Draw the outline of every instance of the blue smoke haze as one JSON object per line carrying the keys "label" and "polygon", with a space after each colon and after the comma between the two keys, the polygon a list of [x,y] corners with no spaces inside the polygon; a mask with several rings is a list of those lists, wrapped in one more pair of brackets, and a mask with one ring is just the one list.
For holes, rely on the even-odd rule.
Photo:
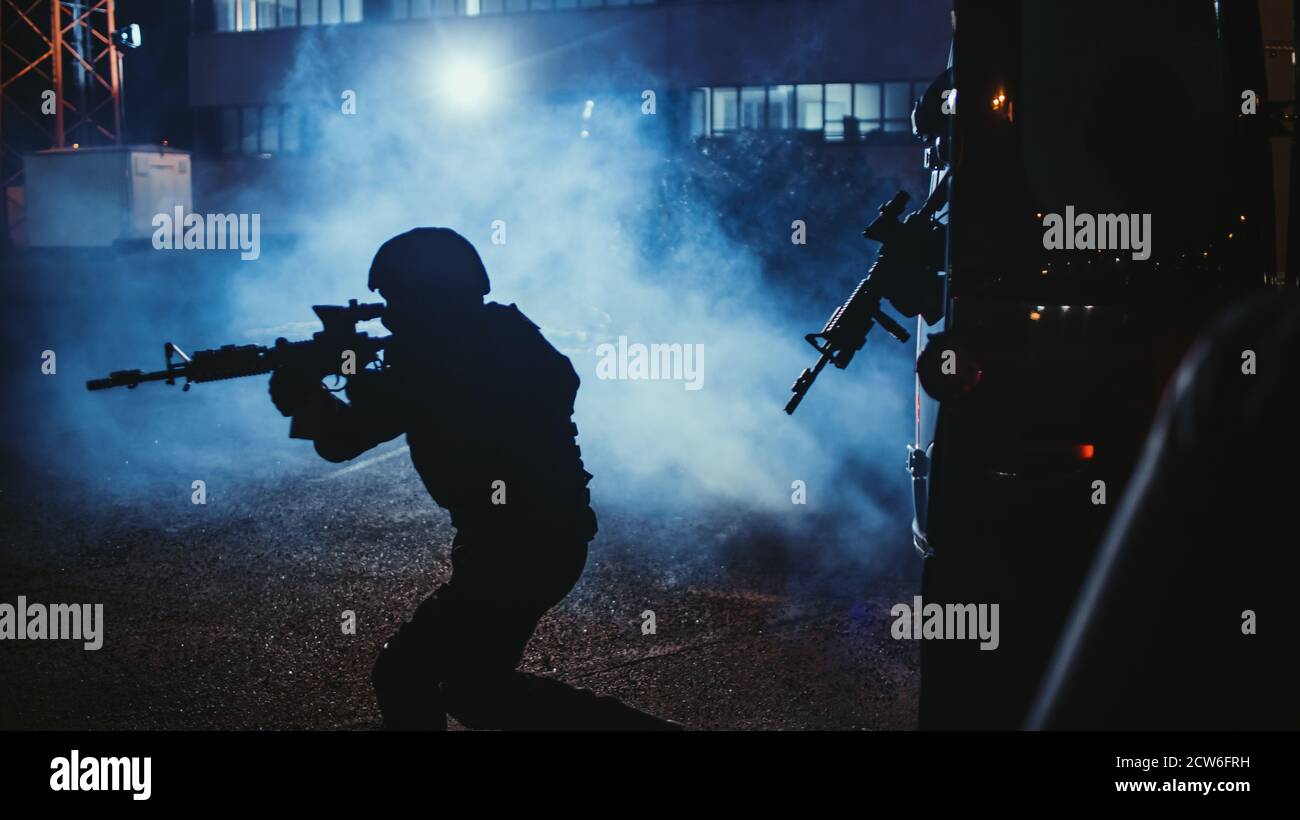
{"label": "blue smoke haze", "polygon": [[[572,361],[582,379],[575,418],[597,506],[690,516],[721,508],[751,509],[799,531],[802,521],[837,522],[839,533],[817,533],[868,551],[870,542],[905,543],[908,517],[903,452],[912,424],[911,348],[876,333],[848,371],[827,370],[793,419],[781,412],[794,377],[816,357],[801,336],[819,328],[834,305],[823,298],[829,288],[844,298],[875,252],[852,232],[828,236],[829,226],[811,223],[806,265],[792,281],[773,282],[763,257],[790,253],[790,222],[808,215],[797,202],[736,197],[726,201],[677,184],[695,151],[642,116],[640,93],[591,92],[593,117],[583,120],[584,100],[532,102],[503,95],[490,112],[437,115],[439,99],[418,73],[356,78],[357,114],[322,108],[313,124],[319,147],[312,159],[285,158],[256,186],[230,181],[196,197],[196,211],[260,212],[264,244],[259,260],[241,263],[236,253],[139,250],[36,261],[8,307],[23,314],[4,334],[22,373],[5,407],[20,431],[5,452],[37,477],[9,489],[59,486],[89,506],[103,500],[142,503],[158,488],[213,475],[236,481],[292,476],[322,469],[307,443],[287,439],[287,422],[270,407],[263,378],[195,386],[189,393],[159,385],[89,394],[82,383],[116,368],[161,368],[164,339],[188,349],[306,337],[317,328],[309,305],[371,297],[364,285],[371,256],[384,240],[417,225],[444,225],[462,232],[480,249],[493,283],[492,300],[517,304]],[[596,379],[596,348],[621,336],[632,342],[703,345],[704,388],[688,392],[682,382]],[[281,98],[339,100],[340,89],[323,87],[315,49],[305,49]],[[837,205],[863,223],[894,188],[883,183]],[[32,373],[44,348],[59,353],[58,378]],[[791,505],[791,483],[807,482],[807,508]],[[505,221],[506,243],[492,243],[494,221]],[[739,233],[739,224],[770,228]]]}

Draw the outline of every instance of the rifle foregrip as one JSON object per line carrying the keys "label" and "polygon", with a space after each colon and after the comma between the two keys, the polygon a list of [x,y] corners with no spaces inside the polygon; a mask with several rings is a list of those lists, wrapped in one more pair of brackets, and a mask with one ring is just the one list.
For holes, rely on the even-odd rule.
{"label": "rifle foregrip", "polygon": [[907,342],[910,338],[910,333],[890,316],[882,310],[877,310],[874,315],[876,322],[882,326],[888,332],[901,342]]}

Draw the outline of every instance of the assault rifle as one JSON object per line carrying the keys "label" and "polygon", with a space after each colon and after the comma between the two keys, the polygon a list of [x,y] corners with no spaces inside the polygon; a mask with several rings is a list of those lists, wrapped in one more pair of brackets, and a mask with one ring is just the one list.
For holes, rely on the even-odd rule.
{"label": "assault rifle", "polygon": [[381,317],[384,309],[383,303],[359,303],[353,298],[346,306],[317,305],[312,308],[324,327],[307,340],[292,342],[280,337],[271,346],[249,345],[226,345],[188,355],[172,342],[164,344],[165,370],[147,372],[137,369],[111,372],[108,377],[87,381],[87,389],[93,391],[123,386],[132,389],[145,382],[161,381],[174,386],[177,379],[184,379],[183,391],[188,391],[192,383],[210,382],[269,373],[280,368],[294,369],[324,378],[333,375],[351,375],[377,361],[389,337],[374,337],[356,330],[357,323]]}

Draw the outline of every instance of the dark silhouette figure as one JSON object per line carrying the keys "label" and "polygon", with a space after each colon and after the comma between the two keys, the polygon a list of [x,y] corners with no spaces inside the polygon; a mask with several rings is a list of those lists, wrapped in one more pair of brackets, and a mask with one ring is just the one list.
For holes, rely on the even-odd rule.
{"label": "dark silhouette figure", "polygon": [[371,676],[386,729],[446,729],[446,713],[470,728],[551,729],[654,729],[674,726],[609,698],[515,670],[540,618],[572,589],[585,567],[588,543],[598,531],[571,416],[579,379],[571,364],[516,307],[482,301],[490,286],[480,256],[466,239],[446,228],[419,228],[391,239],[378,249],[368,282],[387,302],[383,322],[392,333],[382,371],[362,371],[348,381],[346,403],[332,395],[313,375],[276,371],[269,386],[275,406],[311,433],[317,452],[328,461],[342,462],[405,433],[414,465],[433,499],[450,512],[457,534],[452,545],[452,578],[430,595],[382,649]]}

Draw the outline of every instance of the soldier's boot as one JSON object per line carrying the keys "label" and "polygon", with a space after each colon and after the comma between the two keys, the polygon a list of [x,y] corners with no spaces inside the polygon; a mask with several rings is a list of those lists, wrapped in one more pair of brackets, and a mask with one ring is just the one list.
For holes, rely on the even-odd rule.
{"label": "soldier's boot", "polygon": [[455,676],[444,684],[447,707],[458,722],[470,729],[620,731],[681,731],[684,727],[677,723],[650,715],[609,696],[598,696],[592,691],[571,686],[557,680],[515,671],[480,676]]}
{"label": "soldier's boot", "polygon": [[445,731],[447,727],[446,713],[441,685],[432,660],[427,653],[420,651],[420,644],[400,630],[385,643],[374,665],[371,678],[383,720],[383,729],[393,731]]}

